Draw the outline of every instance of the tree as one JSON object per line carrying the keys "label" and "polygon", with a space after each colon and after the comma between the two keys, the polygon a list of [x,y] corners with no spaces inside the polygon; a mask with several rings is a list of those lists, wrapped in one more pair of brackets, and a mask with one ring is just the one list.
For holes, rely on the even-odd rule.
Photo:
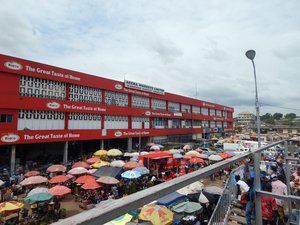
{"label": "tree", "polygon": [[261,116],[261,118],[260,119],[265,122],[267,120],[273,119],[273,118],[272,114],[268,113],[264,114],[266,115]]}
{"label": "tree", "polygon": [[289,113],[285,115],[285,118],[291,120],[295,119],[297,117],[295,113]]}
{"label": "tree", "polygon": [[276,120],[279,120],[283,118],[283,114],[281,113],[277,113],[277,112],[273,114],[273,118]]}

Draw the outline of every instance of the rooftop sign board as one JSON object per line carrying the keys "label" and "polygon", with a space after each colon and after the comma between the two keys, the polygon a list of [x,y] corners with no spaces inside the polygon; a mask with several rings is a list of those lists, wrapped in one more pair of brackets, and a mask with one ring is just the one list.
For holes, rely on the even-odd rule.
{"label": "rooftop sign board", "polygon": [[157,94],[162,95],[166,94],[165,93],[164,89],[162,89],[154,87],[148,85],[142,84],[135,82],[126,80],[124,81],[125,87],[129,88],[143,91]]}

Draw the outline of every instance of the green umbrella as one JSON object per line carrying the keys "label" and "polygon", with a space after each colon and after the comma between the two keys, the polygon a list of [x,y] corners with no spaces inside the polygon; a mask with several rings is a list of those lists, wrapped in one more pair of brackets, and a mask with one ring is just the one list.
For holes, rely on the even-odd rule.
{"label": "green umbrella", "polygon": [[177,213],[194,213],[194,212],[202,210],[202,205],[201,207],[200,203],[192,202],[182,202],[172,207],[172,211],[173,211]]}
{"label": "green umbrella", "polygon": [[36,194],[23,198],[23,201],[28,203],[31,204],[35,204],[33,203],[47,201],[53,198],[54,195],[47,193],[39,193],[37,194]]}

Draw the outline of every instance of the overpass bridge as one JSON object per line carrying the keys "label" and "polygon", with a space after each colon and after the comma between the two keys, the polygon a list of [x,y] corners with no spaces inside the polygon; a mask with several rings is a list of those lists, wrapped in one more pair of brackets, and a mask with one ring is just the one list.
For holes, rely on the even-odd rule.
{"label": "overpass bridge", "polygon": [[[254,151],[233,157],[206,167],[169,181],[149,188],[145,190],[126,196],[120,199],[110,201],[101,203],[92,209],[54,223],[54,225],[101,225],[110,221],[130,211],[132,211],[175,191],[201,179],[205,178],[214,173],[229,166],[241,161],[251,156],[254,156],[255,183],[256,199],[256,224],[258,225],[262,224],[261,213],[261,203],[260,199],[262,194],[271,195],[273,193],[266,193],[260,190],[260,172],[259,168],[261,152],[271,147],[275,146],[284,142],[286,151],[285,154],[287,160],[288,152],[287,140],[283,141],[279,141],[265,147],[260,148]],[[296,197],[289,194],[289,195],[283,197],[290,200],[292,199],[298,203],[298,207],[300,208],[300,197]],[[300,225],[300,220],[296,223]],[[299,214],[298,218],[300,218],[300,210]],[[221,225],[225,223],[217,223]]]}

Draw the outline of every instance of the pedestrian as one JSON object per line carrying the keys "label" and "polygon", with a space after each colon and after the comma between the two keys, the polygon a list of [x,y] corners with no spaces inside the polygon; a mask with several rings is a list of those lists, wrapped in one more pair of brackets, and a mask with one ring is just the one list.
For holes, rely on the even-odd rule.
{"label": "pedestrian", "polygon": [[249,200],[246,206],[245,214],[246,218],[247,225],[252,225],[251,220],[252,216],[253,218],[255,214],[255,192],[253,184],[253,181],[250,179],[247,180],[247,184],[249,187]]}
{"label": "pedestrian", "polygon": [[[278,208],[276,202],[276,200],[272,197],[267,196],[263,196],[261,197],[262,213],[263,225],[277,225],[277,214]],[[272,186],[268,183],[266,183],[264,189],[264,190],[268,192],[272,192]]]}

